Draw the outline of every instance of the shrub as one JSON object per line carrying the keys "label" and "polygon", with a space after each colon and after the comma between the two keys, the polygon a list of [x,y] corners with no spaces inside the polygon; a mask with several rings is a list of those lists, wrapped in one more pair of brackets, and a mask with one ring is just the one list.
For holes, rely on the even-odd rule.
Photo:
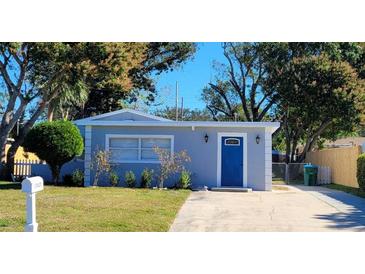
{"label": "shrub", "polygon": [[63,184],[67,186],[83,186],[84,175],[82,171],[78,169],[71,174],[67,174],[63,176]]}
{"label": "shrub", "polygon": [[63,177],[63,184],[67,186],[72,186],[73,184],[72,179],[72,175],[70,174],[65,174]]}
{"label": "shrub", "polygon": [[79,186],[79,187],[83,186],[84,182],[84,174],[82,170],[76,169],[72,174],[72,181],[74,186]]}
{"label": "shrub", "polygon": [[42,160],[46,161],[52,172],[53,183],[57,184],[59,180],[60,172],[63,165],[71,160],[76,156],[82,155],[83,149],[83,139],[77,127],[71,121],[54,121],[50,122],[41,122],[33,127],[26,136],[23,145],[26,152],[33,152]]}
{"label": "shrub", "polygon": [[180,189],[186,189],[190,188],[191,182],[191,175],[189,171],[185,170],[184,169],[181,173],[177,184],[176,187]]}
{"label": "shrub", "polygon": [[141,176],[141,188],[150,188],[151,186],[152,181],[154,172],[154,170],[152,169],[145,168],[142,173]]}
{"label": "shrub", "polygon": [[113,187],[116,187],[117,186],[119,182],[119,178],[118,174],[114,171],[111,171],[109,175],[109,179],[110,183]]}
{"label": "shrub", "polygon": [[357,179],[360,189],[363,189],[361,190],[365,191],[365,153],[359,156],[357,160]]}
{"label": "shrub", "polygon": [[125,183],[127,187],[131,187],[131,188],[135,187],[136,183],[135,173],[134,175],[133,171],[127,171],[125,174]]}

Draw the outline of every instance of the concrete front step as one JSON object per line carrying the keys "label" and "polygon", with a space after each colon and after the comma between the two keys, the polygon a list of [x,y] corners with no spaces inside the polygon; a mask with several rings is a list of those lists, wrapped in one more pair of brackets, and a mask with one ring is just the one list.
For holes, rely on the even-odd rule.
{"label": "concrete front step", "polygon": [[210,189],[211,191],[224,192],[252,192],[252,188],[248,188],[232,187],[214,187]]}

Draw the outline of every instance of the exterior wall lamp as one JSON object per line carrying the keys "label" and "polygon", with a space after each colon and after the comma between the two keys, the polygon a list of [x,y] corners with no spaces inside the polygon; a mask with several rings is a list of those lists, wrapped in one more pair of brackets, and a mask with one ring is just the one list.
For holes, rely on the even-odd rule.
{"label": "exterior wall lamp", "polygon": [[259,135],[257,135],[256,138],[256,143],[259,144],[260,143],[260,139],[261,139]]}
{"label": "exterior wall lamp", "polygon": [[207,143],[209,138],[209,135],[208,137],[207,132],[204,137],[205,142]]}

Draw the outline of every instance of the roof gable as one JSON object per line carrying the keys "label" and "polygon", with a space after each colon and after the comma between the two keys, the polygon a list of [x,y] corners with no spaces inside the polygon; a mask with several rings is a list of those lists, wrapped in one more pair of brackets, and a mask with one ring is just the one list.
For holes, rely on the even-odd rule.
{"label": "roof gable", "polygon": [[123,110],[119,110],[87,118],[74,121],[76,123],[82,122],[101,121],[171,121],[171,120],[163,118],[153,115],[134,110],[128,109],[121,109]]}

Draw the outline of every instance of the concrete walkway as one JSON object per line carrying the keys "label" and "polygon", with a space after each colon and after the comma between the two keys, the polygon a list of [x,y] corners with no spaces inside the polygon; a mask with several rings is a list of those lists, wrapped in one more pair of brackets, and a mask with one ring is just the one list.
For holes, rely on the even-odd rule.
{"label": "concrete walkway", "polygon": [[329,189],[323,187],[285,186],[286,190],[275,190],[267,192],[236,193],[201,191],[192,193],[183,206],[171,227],[169,231],[301,231],[305,232],[314,231],[365,231],[365,199],[360,198],[343,192]]}

